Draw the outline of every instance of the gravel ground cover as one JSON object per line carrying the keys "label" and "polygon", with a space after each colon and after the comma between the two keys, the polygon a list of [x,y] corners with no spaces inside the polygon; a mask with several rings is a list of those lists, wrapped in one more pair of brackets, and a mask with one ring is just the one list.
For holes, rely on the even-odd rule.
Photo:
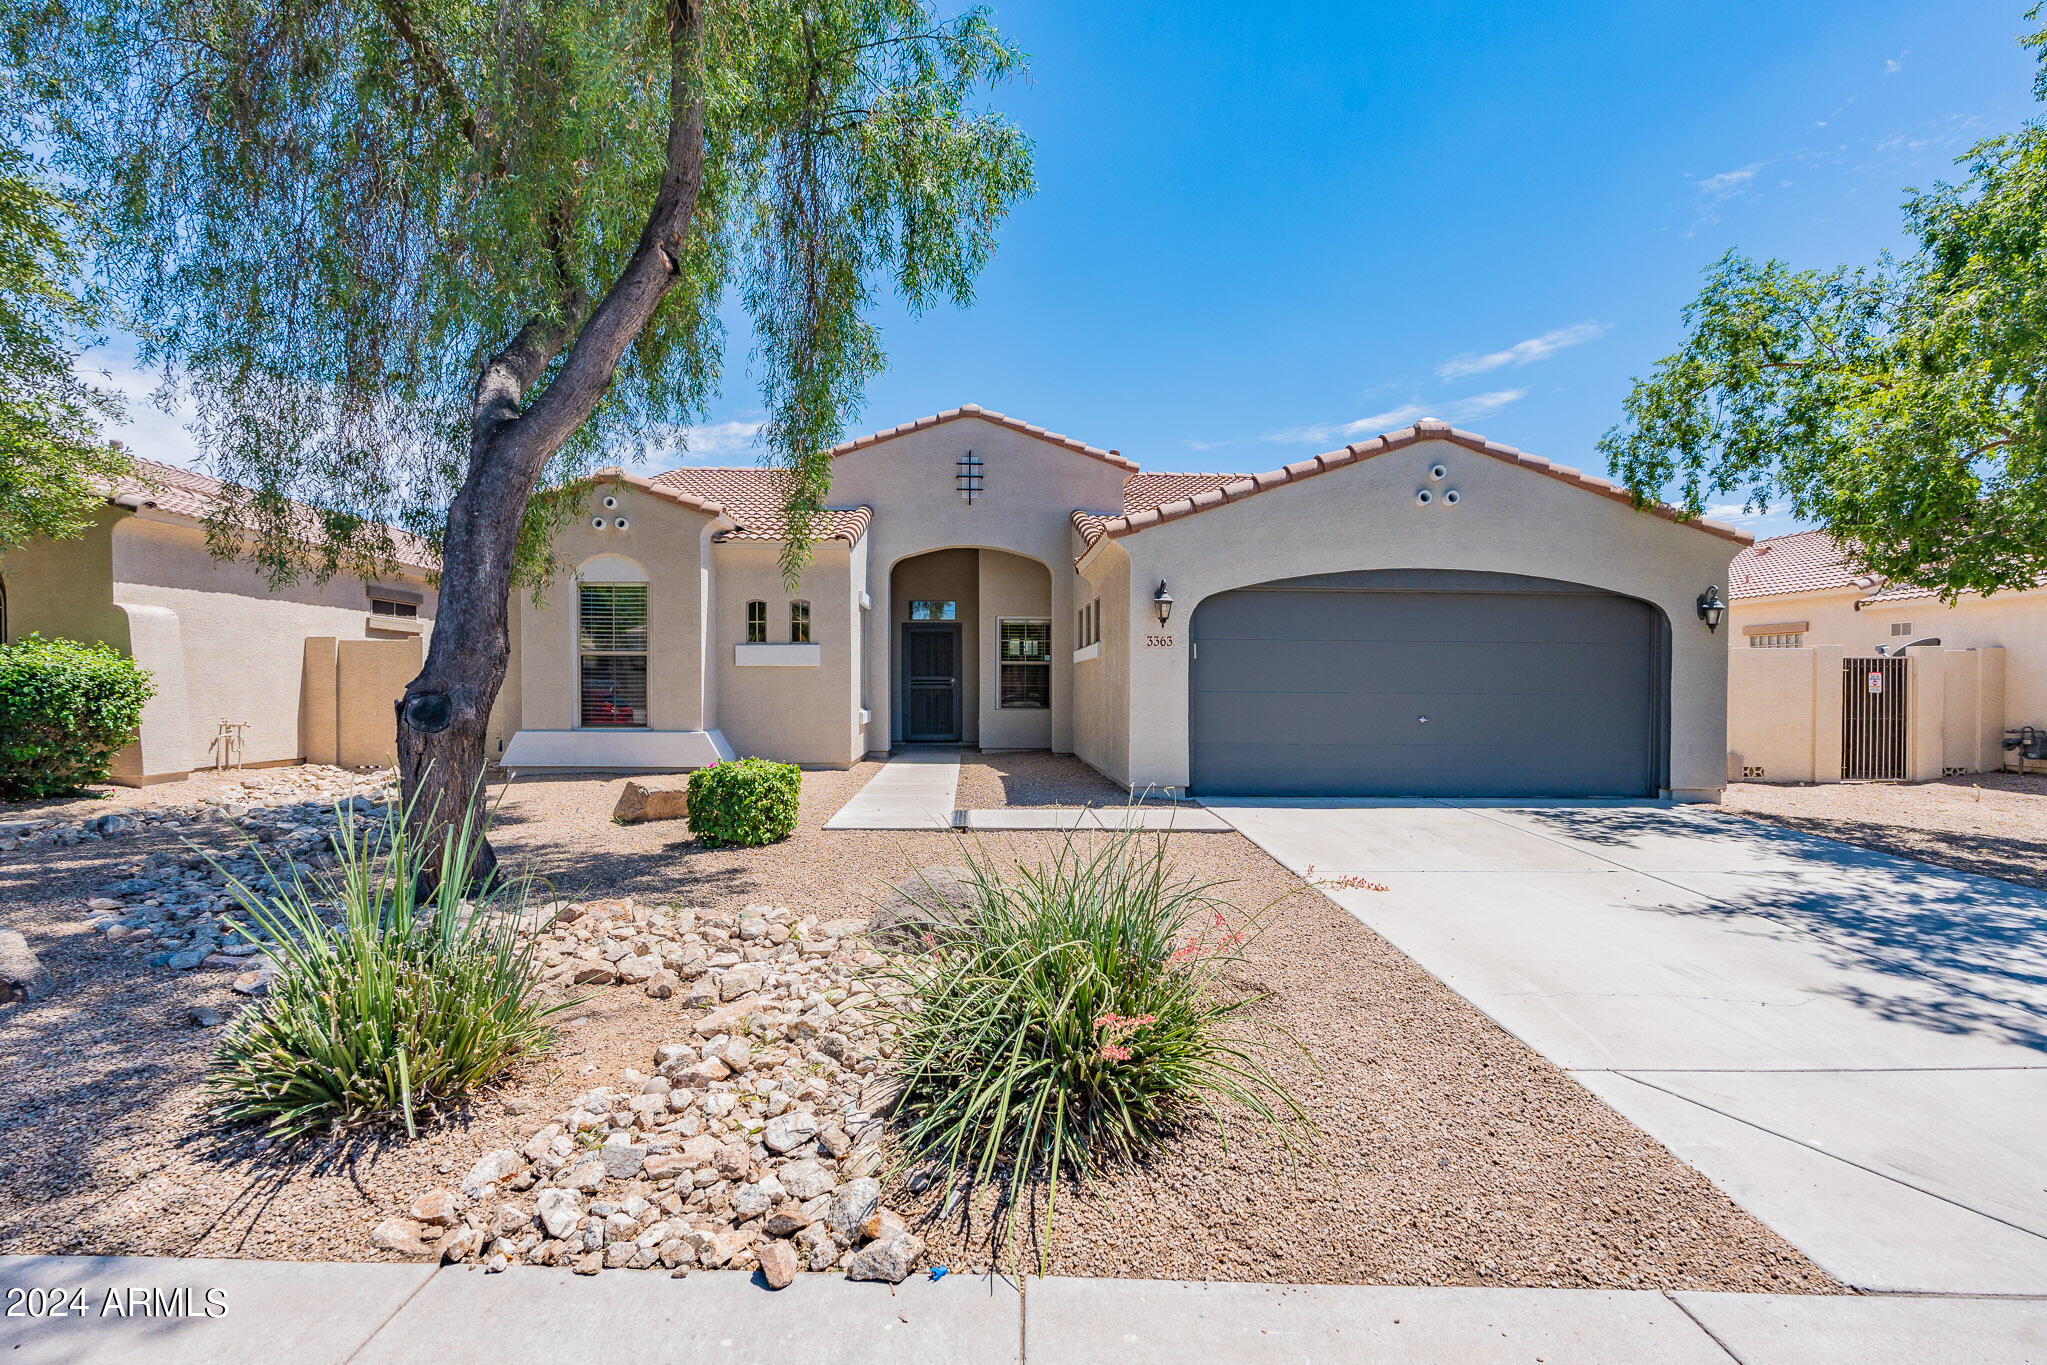
{"label": "gravel ground cover", "polygon": [[[979,753],[963,754],[955,806],[961,809],[992,809],[1034,807],[1117,806],[1129,803],[1132,794],[1079,760],[1042,751]],[[1164,798],[1139,794],[1139,799],[1154,804],[1163,803]]]}
{"label": "gravel ground cover", "polygon": [[[1307,1048],[1280,1059],[1318,1129],[1291,1161],[1239,1127],[1231,1139],[1198,1122],[1152,1164],[1061,1195],[1049,1233],[1054,1273],[1285,1281],[1639,1287],[1830,1292],[1839,1286],[1703,1179],[1237,835],[1175,836],[1174,859],[1194,874],[1234,882],[1219,893],[1246,912],[1272,903],[1270,931],[1252,947],[1240,985],[1269,995],[1252,1020],[1278,1046],[1288,1033]],[[220,844],[231,831],[215,821],[188,828],[143,827],[120,838],[25,850],[0,865],[0,923],[25,930],[58,982],[52,997],[0,1013],[0,1251],[379,1259],[406,1253],[371,1245],[372,1229],[410,1216],[423,1193],[462,1185],[486,1153],[522,1149],[601,1086],[630,1092],[703,1013],[682,990],[655,1000],[639,984],[591,985],[552,1053],[513,1077],[502,1092],[442,1117],[413,1141],[371,1134],[288,1156],[206,1123],[200,1079],[213,1031],[190,1023],[191,1006],[241,1007],[226,971],[168,972],[86,928],[85,900],[144,859],[177,852],[184,837]],[[703,851],[679,823],[611,824],[619,779],[547,777],[512,782],[499,814],[499,849],[543,874],[560,900],[616,897],[734,917],[756,903],[784,907],[839,932],[865,921],[879,897],[916,867],[958,865],[961,843],[943,833],[824,832],[819,826],[876,771],[872,765],[806,774],[798,833],[769,849]],[[994,1259],[984,1229],[955,1217],[921,1225],[927,1260],[969,1270]],[[1036,755],[1035,798],[1067,802],[1094,775]],[[1044,857],[1057,836],[1001,833],[975,841],[992,858]],[[998,754],[985,760],[994,774],[1023,771]]]}
{"label": "gravel ground cover", "polygon": [[2047,774],[1981,773],[1956,776],[1922,784],[1832,783],[1804,787],[1738,782],[1727,787],[1725,808],[1805,832],[1961,870],[2047,889]]}

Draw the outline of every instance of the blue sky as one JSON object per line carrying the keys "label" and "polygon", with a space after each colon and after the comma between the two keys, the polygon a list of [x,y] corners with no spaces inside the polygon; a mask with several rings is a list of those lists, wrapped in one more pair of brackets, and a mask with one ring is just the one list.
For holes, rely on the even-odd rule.
{"label": "blue sky", "polygon": [[[1013,215],[972,310],[880,314],[891,364],[848,429],[855,434],[972,401],[1120,450],[1150,469],[1264,469],[1433,415],[1563,463],[1602,470],[1594,443],[1616,419],[1629,382],[1677,344],[1680,311],[1709,263],[1730,247],[1813,266],[1862,261],[1897,246],[1901,188],[1946,177],[1967,145],[2034,115],[2020,4],[1661,3],[1174,5],[1006,2],[995,20],[1031,54],[1031,78],[996,99],[1036,141],[1040,193]],[[681,462],[750,464],[758,406],[737,327],[724,391]],[[143,411],[131,436],[144,454],[190,462],[177,421]],[[1767,535],[1791,526],[1775,514],[1744,523]]]}

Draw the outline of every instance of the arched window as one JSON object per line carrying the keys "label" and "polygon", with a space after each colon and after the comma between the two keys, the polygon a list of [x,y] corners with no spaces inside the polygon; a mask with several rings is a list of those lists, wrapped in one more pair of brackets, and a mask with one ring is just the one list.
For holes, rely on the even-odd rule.
{"label": "arched window", "polygon": [[745,642],[751,644],[767,643],[767,603],[763,600],[752,600],[746,604],[746,627]]}
{"label": "arched window", "polygon": [[790,605],[791,624],[790,629],[790,643],[811,643],[811,625],[810,604],[803,600],[793,600]]}

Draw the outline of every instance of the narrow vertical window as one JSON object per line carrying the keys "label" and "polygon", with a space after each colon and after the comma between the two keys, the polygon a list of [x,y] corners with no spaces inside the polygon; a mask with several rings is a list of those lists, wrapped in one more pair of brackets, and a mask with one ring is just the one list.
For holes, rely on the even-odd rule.
{"label": "narrow vertical window", "polygon": [[748,601],[746,608],[746,629],[745,642],[750,644],[767,643],[767,603],[763,600]]}
{"label": "narrow vertical window", "polygon": [[644,727],[647,723],[647,665],[648,631],[647,588],[644,584],[584,584],[579,585],[578,628],[580,723],[586,727]]}
{"label": "narrow vertical window", "polygon": [[793,600],[790,605],[790,643],[806,644],[811,642],[811,630],[810,603],[802,600]]}
{"label": "narrow vertical window", "polygon": [[1000,647],[1000,708],[1005,709],[1047,709],[1050,701],[1050,621],[1045,619],[1001,618],[998,623]]}

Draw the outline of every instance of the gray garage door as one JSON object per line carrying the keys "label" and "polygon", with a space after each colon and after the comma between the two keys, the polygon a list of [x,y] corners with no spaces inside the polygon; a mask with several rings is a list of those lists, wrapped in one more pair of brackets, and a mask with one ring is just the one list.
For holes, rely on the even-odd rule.
{"label": "gray garage door", "polygon": [[1190,712],[1191,786],[1198,795],[1631,797],[1656,794],[1665,751],[1666,646],[1661,614],[1640,601],[1578,586],[1510,575],[1401,571],[1320,576],[1231,591],[1203,601],[1193,615]]}

